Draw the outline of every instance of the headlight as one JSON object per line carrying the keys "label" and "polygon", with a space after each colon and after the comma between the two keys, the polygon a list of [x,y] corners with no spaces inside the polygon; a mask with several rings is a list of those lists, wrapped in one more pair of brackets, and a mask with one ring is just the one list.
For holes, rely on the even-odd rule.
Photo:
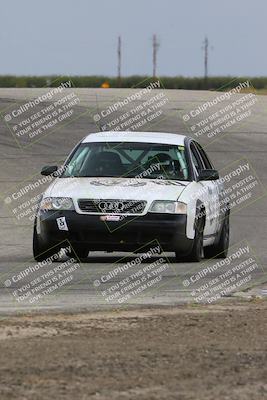
{"label": "headlight", "polygon": [[40,209],[43,210],[74,210],[74,206],[73,202],[71,198],[63,197],[50,197],[46,198],[43,198],[41,202]]}
{"label": "headlight", "polygon": [[158,200],[153,202],[149,210],[150,212],[159,213],[179,214],[187,214],[187,206],[185,203],[174,201],[160,201]]}

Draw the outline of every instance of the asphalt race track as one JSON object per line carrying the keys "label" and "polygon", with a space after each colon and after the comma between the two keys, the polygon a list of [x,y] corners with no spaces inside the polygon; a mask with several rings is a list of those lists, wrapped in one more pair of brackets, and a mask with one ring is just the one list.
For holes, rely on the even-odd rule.
{"label": "asphalt race track", "polygon": [[[57,129],[47,128],[46,134],[36,134],[33,140],[26,139],[26,133],[15,139],[17,126],[13,120],[8,121],[11,110],[18,110],[20,106],[48,91],[40,89],[0,89],[0,147],[1,217],[0,298],[0,311],[2,315],[32,309],[92,310],[113,307],[131,307],[143,305],[163,306],[196,301],[195,297],[204,291],[200,285],[210,288],[225,281],[216,279],[223,271],[219,268],[201,276],[201,280],[193,284],[191,278],[196,280],[199,271],[215,264],[216,260],[203,260],[203,264],[175,263],[172,253],[166,255],[168,261],[160,276],[159,280],[149,287],[118,304],[110,295],[115,293],[117,287],[125,287],[128,277],[138,270],[138,266],[128,268],[121,274],[114,274],[107,283],[99,285],[99,279],[120,266],[135,259],[137,255],[118,253],[106,254],[98,252],[91,253],[88,263],[82,264],[71,271],[72,278],[71,282],[45,296],[39,301],[29,304],[27,299],[18,301],[19,290],[33,278],[30,273],[16,284],[9,282],[10,277],[36,264],[32,259],[32,222],[28,216],[18,217],[14,208],[19,207],[20,201],[30,200],[37,192],[30,191],[25,194],[22,188],[42,177],[38,173],[44,165],[60,163],[79,140],[88,134],[99,130],[97,125],[100,112],[138,92],[138,89],[129,90],[109,89],[74,89],[75,93],[79,101],[73,103],[73,112],[59,123]],[[235,109],[247,103],[249,113],[238,119],[237,123],[223,128],[222,132],[208,138],[204,131],[198,138],[209,154],[215,165],[221,171],[229,171],[238,167],[240,160],[249,166],[249,171],[243,171],[242,179],[252,174],[257,183],[252,189],[251,196],[234,207],[231,217],[231,245],[233,249],[247,247],[257,262],[257,268],[239,276],[240,280],[251,274],[250,280],[241,282],[235,292],[263,283],[267,280],[266,230],[267,222],[266,201],[267,189],[267,96],[258,96],[251,106],[252,97],[234,105]],[[198,128],[192,127],[191,120],[199,117],[192,117],[187,121],[190,110],[196,110],[209,100],[215,98],[219,93],[199,91],[165,90],[157,109],[161,111],[148,121],[140,130],[179,133],[193,136]],[[203,120],[210,116],[209,124],[217,119],[216,110],[223,116],[228,112],[227,105],[241,98],[244,94],[236,94],[221,104],[214,105],[207,110],[201,111],[203,126],[208,123]],[[105,115],[102,122],[106,125],[117,118],[135,109],[131,114],[136,116],[137,108],[144,100],[136,97],[109,115]],[[44,108],[44,103],[36,105],[30,112],[32,116]],[[155,256],[143,265],[155,262],[162,256]],[[21,193],[21,198],[13,201],[12,193]],[[238,182],[239,177],[231,174],[231,182]],[[49,106],[54,99],[45,101],[45,108]],[[47,183],[35,190],[43,191]],[[61,263],[49,265],[50,270]],[[69,94],[73,89],[64,89]],[[224,272],[230,268],[226,264]],[[129,258],[121,260],[126,254]],[[62,257],[61,264],[67,258]],[[49,270],[44,268],[42,273]],[[37,121],[41,114],[36,116]]]}

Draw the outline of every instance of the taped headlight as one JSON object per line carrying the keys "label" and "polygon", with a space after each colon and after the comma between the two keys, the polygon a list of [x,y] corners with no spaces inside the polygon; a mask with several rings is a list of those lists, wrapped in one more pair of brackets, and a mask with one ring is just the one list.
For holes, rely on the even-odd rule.
{"label": "taped headlight", "polygon": [[73,202],[71,198],[63,197],[49,197],[47,198],[43,198],[40,207],[41,210],[74,210],[74,206]]}
{"label": "taped headlight", "polygon": [[158,200],[153,202],[149,210],[150,212],[159,213],[178,214],[187,214],[187,206],[185,203],[174,201],[160,201]]}

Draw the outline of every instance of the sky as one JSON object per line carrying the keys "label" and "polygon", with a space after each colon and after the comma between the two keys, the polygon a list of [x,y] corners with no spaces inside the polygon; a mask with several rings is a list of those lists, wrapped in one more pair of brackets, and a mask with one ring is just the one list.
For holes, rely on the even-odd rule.
{"label": "sky", "polygon": [[152,75],[152,36],[157,33],[159,43],[157,76],[202,76],[204,72],[204,52],[202,48],[205,35],[209,38],[211,46],[209,54],[209,75],[256,76],[267,76],[267,55],[265,43],[267,36],[267,0],[261,0],[91,0],[0,0],[0,74],[33,75],[104,75],[115,76],[117,72],[117,39],[120,34],[122,38],[122,75]]}

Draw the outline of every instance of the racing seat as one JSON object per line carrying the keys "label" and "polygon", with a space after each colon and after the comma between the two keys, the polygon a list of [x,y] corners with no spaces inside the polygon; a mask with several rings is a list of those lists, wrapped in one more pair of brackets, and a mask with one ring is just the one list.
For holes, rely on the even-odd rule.
{"label": "racing seat", "polygon": [[151,159],[151,163],[155,164],[159,163],[160,165],[160,173],[164,175],[165,174],[167,179],[169,177],[171,178],[175,176],[178,179],[183,179],[184,177],[183,170],[182,172],[181,166],[178,160],[173,160],[171,156],[165,153],[158,153]]}
{"label": "racing seat", "polygon": [[81,172],[81,176],[118,176],[123,175],[124,171],[120,156],[116,153],[107,151],[103,151],[103,152],[92,155],[84,167]]}

